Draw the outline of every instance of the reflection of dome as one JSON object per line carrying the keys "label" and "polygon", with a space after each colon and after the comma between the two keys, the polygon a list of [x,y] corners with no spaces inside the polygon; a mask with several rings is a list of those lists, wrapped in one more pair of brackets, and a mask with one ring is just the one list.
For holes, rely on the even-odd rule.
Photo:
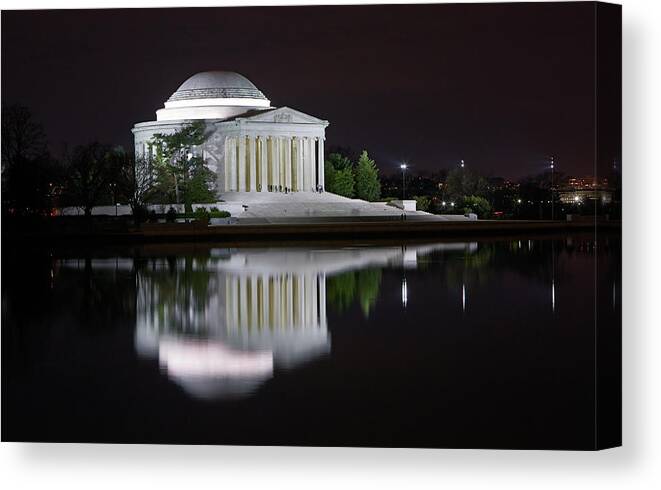
{"label": "reflection of dome", "polygon": [[251,82],[246,78],[238,73],[225,71],[209,71],[195,74],[186,80],[169,99],[168,101],[176,101],[183,100],[216,98],[220,99],[235,98],[241,98],[266,99],[263,93]]}
{"label": "reflection of dome", "polygon": [[157,120],[190,119],[222,119],[242,113],[252,109],[262,109],[270,107],[270,102],[260,90],[243,75],[228,71],[208,71],[198,73],[187,79],[172,95],[165,103],[164,108],[157,111]]}
{"label": "reflection of dome", "polygon": [[227,398],[237,398],[251,394],[265,381],[273,375],[273,353],[269,351],[236,350],[219,341],[207,340],[180,339],[167,336],[159,340],[159,363],[164,371],[190,394],[200,399]]}

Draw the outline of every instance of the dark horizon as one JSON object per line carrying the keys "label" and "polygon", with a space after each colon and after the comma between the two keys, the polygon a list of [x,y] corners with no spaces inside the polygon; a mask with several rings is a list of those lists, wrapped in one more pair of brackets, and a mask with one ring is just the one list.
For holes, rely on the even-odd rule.
{"label": "dark horizon", "polygon": [[[96,140],[132,149],[132,124],[155,119],[155,112],[183,81],[196,72],[212,69],[234,70],[248,77],[277,106],[288,106],[331,121],[327,131],[327,146],[349,147],[356,151],[367,149],[385,174],[398,170],[399,163],[406,160],[414,171],[434,171],[454,166],[461,159],[482,174],[515,178],[544,172],[550,154],[555,157],[557,171],[577,175],[601,174],[615,160],[620,161],[620,60],[609,58],[595,62],[594,2],[577,3],[282,7],[252,7],[21,11],[2,11],[2,102],[27,105],[44,125],[53,153],[60,153],[65,144],[72,146]],[[595,117],[599,122],[599,169],[595,169]],[[598,78],[601,95],[612,98],[603,112],[594,90]]]}

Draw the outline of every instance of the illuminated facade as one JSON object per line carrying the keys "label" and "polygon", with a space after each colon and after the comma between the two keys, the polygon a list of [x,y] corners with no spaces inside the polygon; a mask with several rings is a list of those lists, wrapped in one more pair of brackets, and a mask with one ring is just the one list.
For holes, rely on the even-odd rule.
{"label": "illuminated facade", "polygon": [[156,121],[137,123],[133,129],[136,158],[149,156],[149,141],[158,133],[167,134],[175,132],[191,121],[201,120],[205,122],[207,137],[205,143],[191,150],[203,158],[208,167],[217,174],[217,192],[315,192],[324,189],[324,146],[325,132],[328,122],[287,107],[274,108],[265,95],[246,78],[236,72],[210,71],[196,74],[183,83],[156,113]]}

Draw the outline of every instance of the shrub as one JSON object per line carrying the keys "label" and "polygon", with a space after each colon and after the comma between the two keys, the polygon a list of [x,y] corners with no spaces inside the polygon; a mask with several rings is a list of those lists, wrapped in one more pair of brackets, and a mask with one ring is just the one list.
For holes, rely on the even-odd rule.
{"label": "shrub", "polygon": [[489,218],[491,213],[491,205],[485,198],[477,196],[472,195],[464,198],[463,202],[464,210],[464,214],[475,213],[480,219]]}
{"label": "shrub", "polygon": [[198,207],[194,212],[194,218],[199,221],[208,221],[210,217],[210,214],[208,210],[204,207]]}
{"label": "shrub", "polygon": [[170,207],[167,212],[166,215],[166,222],[171,223],[175,222],[177,217],[177,211],[172,207]]}
{"label": "shrub", "polygon": [[429,196],[414,196],[414,198],[416,202],[416,209],[420,211],[429,211],[430,206],[431,204],[431,200]]}

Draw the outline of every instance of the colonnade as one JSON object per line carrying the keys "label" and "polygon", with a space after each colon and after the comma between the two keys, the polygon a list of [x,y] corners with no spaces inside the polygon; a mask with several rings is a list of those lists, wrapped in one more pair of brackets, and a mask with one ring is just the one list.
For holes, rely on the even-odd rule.
{"label": "colonnade", "polygon": [[326,327],[326,283],[324,274],[301,274],[284,273],[272,275],[227,275],[225,291],[226,297],[226,325],[231,329],[271,329],[269,330],[294,328]]}
{"label": "colonnade", "polygon": [[247,135],[226,137],[224,154],[225,170],[225,191],[264,192],[321,191],[324,187],[324,141],[323,137]]}

